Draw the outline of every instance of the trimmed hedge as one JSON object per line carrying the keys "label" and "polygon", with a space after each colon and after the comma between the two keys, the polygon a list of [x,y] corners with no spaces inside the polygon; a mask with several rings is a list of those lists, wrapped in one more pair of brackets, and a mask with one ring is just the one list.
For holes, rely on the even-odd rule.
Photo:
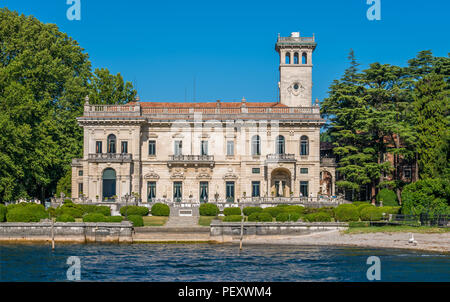
{"label": "trimmed hedge", "polygon": [[103,214],[99,213],[89,213],[83,216],[83,222],[106,222],[106,218],[107,219]]}
{"label": "trimmed hedge", "polygon": [[283,212],[290,213],[296,213],[300,215],[304,214],[305,212],[305,207],[296,205],[287,205],[289,206],[282,207],[283,211]]}
{"label": "trimmed hedge", "polygon": [[396,193],[392,190],[385,188],[381,190],[378,193],[376,197],[376,200],[379,204],[382,199],[383,202],[383,206],[398,206],[398,203]]}
{"label": "trimmed hedge", "polygon": [[263,213],[266,213],[270,215],[274,218],[279,214],[284,212],[284,207],[268,207],[263,209]]}
{"label": "trimmed hedge", "polygon": [[381,212],[380,208],[374,207],[366,207],[361,210],[360,217],[362,221],[378,221],[382,219],[382,210]]}
{"label": "trimmed hedge", "polygon": [[154,216],[169,216],[170,214],[170,207],[167,205],[160,203],[156,203],[152,206],[151,210],[151,214]]}
{"label": "trimmed hedge", "polygon": [[72,203],[68,203],[64,204],[60,207],[56,209],[56,216],[58,217],[62,215],[67,215],[71,216],[75,218],[82,218],[84,213],[80,206]]}
{"label": "trimmed hedge", "polygon": [[265,212],[257,212],[252,214],[248,217],[248,221],[251,222],[272,222],[273,220],[273,218],[269,213]]}
{"label": "trimmed hedge", "polygon": [[105,222],[119,223],[123,221],[124,217],[120,216],[105,216]]}
{"label": "trimmed hedge", "polygon": [[342,204],[337,207],[334,209],[335,217],[338,221],[346,222],[351,221],[358,221],[359,219],[359,214],[358,210],[356,206],[352,204]]}
{"label": "trimmed hedge", "polygon": [[92,213],[100,213],[106,216],[110,216],[111,214],[111,212],[110,207],[106,206],[88,205],[77,205],[83,212],[83,214]]}
{"label": "trimmed hedge", "polygon": [[11,205],[7,207],[7,211],[6,218],[8,222],[38,222],[42,219],[48,218],[48,214],[45,209],[43,205],[32,203],[21,203],[17,205]]}
{"label": "trimmed hedge", "polygon": [[226,222],[241,222],[242,218],[242,216],[240,215],[228,215],[224,217],[223,221]]}
{"label": "trimmed hedge", "polygon": [[132,222],[134,227],[140,227],[144,226],[144,224],[143,217],[140,215],[131,215],[127,217],[130,222]]}
{"label": "trimmed hedge", "polygon": [[6,216],[7,210],[6,206],[5,206],[1,204],[0,205],[0,222],[2,222],[6,221]]}
{"label": "trimmed hedge", "polygon": [[330,222],[332,218],[333,217],[329,214],[331,213],[323,212],[319,212],[315,213],[311,213],[306,215],[305,218],[307,221],[312,222]]}
{"label": "trimmed hedge", "polygon": [[367,203],[363,204],[361,204],[357,206],[358,213],[361,214],[361,212],[363,209],[372,207],[374,208],[375,206],[371,204]]}
{"label": "trimmed hedge", "polygon": [[[149,210],[147,207],[137,206],[132,205],[130,206],[125,206],[120,208],[120,214],[123,216],[128,215],[128,216],[132,215],[147,216],[149,212]],[[157,216],[166,216],[164,215],[154,215]]]}
{"label": "trimmed hedge", "polygon": [[400,206],[396,207],[387,206],[385,207],[380,207],[380,209],[383,213],[390,214],[399,214],[399,213],[401,209],[401,207]]}
{"label": "trimmed hedge", "polygon": [[226,208],[223,210],[223,214],[226,216],[237,215],[241,215],[241,209],[237,207],[228,207],[230,208]]}
{"label": "trimmed hedge", "polygon": [[205,203],[203,204],[201,204],[199,208],[199,212],[201,216],[217,216],[219,213],[219,209],[216,204]]}
{"label": "trimmed hedge", "polygon": [[299,214],[295,212],[285,212],[277,215],[276,220],[278,222],[285,222],[289,221],[294,222],[298,221],[299,217],[300,219],[300,214]]}
{"label": "trimmed hedge", "polygon": [[243,212],[245,216],[249,216],[254,213],[258,213],[263,211],[264,210],[260,207],[245,207],[243,210]]}
{"label": "trimmed hedge", "polygon": [[67,214],[64,214],[60,215],[60,216],[56,218],[56,222],[75,222],[75,218]]}

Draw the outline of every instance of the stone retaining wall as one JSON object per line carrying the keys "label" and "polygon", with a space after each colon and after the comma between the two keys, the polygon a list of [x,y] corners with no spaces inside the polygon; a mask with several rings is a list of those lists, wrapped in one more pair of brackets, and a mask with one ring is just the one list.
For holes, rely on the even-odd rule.
{"label": "stone retaining wall", "polygon": [[[321,232],[335,230],[344,230],[348,228],[348,224],[340,222],[315,222],[311,223],[297,222],[245,222],[243,228],[243,232],[244,238],[249,238],[259,236],[270,236],[301,235],[305,235],[317,232]],[[241,223],[237,222],[221,222],[216,220],[211,223],[210,232],[210,236],[212,240],[224,242],[227,241],[231,241],[239,237],[241,233]]]}
{"label": "stone retaining wall", "polygon": [[[68,223],[56,222],[53,228],[55,242],[75,242],[79,243],[100,242],[132,242],[132,225],[130,222],[114,223]],[[47,242],[51,241],[52,227],[52,222],[42,222],[38,223],[0,223],[0,242],[39,242]]]}

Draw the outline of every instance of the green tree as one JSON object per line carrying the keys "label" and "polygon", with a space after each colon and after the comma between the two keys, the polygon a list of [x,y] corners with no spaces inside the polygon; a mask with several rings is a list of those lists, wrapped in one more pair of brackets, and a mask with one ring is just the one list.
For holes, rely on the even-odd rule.
{"label": "green tree", "polygon": [[419,155],[420,178],[438,178],[448,174],[449,164],[448,152],[449,130],[448,107],[448,90],[444,89],[447,86],[442,75],[432,73],[423,77],[417,84],[414,93],[414,100],[415,126],[417,133],[417,151]]}
{"label": "green tree", "polygon": [[34,17],[21,15],[6,8],[0,8],[0,185],[0,201],[13,200],[22,197],[33,197],[44,198],[54,193],[58,182],[70,168],[72,158],[81,156],[83,139],[83,134],[75,119],[83,114],[85,95],[92,95],[93,100],[98,103],[125,103],[131,100],[136,93],[129,82],[124,83],[121,75],[110,75],[107,69],[99,69],[93,74],[88,56],[75,40],[60,31],[56,25],[42,23]]}

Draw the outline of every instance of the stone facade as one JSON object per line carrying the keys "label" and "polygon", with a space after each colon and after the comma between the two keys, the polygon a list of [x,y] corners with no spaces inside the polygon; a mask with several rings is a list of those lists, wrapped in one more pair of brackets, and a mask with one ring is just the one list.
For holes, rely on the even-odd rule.
{"label": "stone facade", "polygon": [[333,165],[321,165],[320,152],[320,128],[324,123],[317,104],[311,106],[312,70],[312,52],[315,47],[314,38],[303,38],[294,32],[291,37],[278,39],[276,49],[283,60],[288,49],[292,55],[306,53],[306,63],[293,59],[288,63],[280,60],[280,102],[268,103],[247,102],[244,98],[241,102],[178,103],[134,102],[124,105],[90,105],[87,98],[83,116],[77,119],[84,130],[84,150],[82,159],[74,159],[72,165],[72,198],[77,201],[123,201],[127,194],[137,197],[142,202],[235,202],[246,199],[307,196],[316,197],[321,193],[321,171],[329,166],[333,169]]}

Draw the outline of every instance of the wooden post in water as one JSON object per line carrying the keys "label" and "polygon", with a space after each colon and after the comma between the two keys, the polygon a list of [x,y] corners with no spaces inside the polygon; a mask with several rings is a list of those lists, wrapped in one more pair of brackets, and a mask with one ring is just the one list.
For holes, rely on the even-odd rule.
{"label": "wooden post in water", "polygon": [[51,221],[52,219],[51,230],[51,234],[52,248],[52,252],[55,248],[54,232],[54,219],[52,216]]}
{"label": "wooden post in water", "polygon": [[242,211],[243,211],[242,207],[240,207],[241,209],[241,217],[242,215],[241,222],[240,238],[240,250],[242,250],[243,234],[243,229],[244,219],[244,215]]}

